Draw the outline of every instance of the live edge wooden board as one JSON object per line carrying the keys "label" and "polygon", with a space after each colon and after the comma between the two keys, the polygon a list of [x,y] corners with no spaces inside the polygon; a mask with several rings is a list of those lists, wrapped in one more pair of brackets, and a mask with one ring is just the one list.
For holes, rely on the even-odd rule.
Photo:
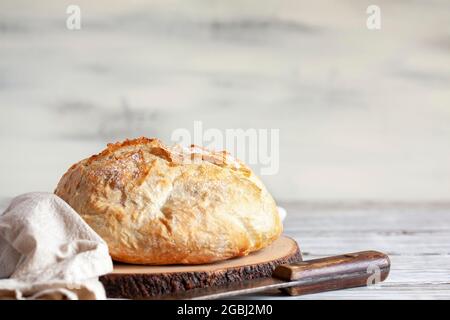
{"label": "live edge wooden board", "polygon": [[270,246],[247,256],[228,260],[212,264],[196,265],[146,266],[115,263],[113,272],[100,278],[105,288],[108,298],[122,298],[137,299],[166,294],[185,291],[190,289],[224,285],[228,283],[271,276],[272,272],[278,265],[297,262],[302,260],[301,253],[296,241],[286,236],[282,236]]}

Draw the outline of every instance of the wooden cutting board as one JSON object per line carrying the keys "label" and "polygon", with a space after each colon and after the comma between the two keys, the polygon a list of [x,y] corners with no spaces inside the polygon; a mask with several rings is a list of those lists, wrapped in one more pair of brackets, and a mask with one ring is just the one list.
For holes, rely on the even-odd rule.
{"label": "wooden cutting board", "polygon": [[108,298],[125,298],[136,299],[165,294],[180,292],[196,288],[202,288],[212,286],[218,286],[233,282],[265,277],[270,277],[273,271],[277,265],[302,261],[300,250],[295,240],[282,236],[270,246],[247,256],[223,261],[211,264],[193,265],[147,266],[115,263],[113,272],[100,278],[104,285]]}

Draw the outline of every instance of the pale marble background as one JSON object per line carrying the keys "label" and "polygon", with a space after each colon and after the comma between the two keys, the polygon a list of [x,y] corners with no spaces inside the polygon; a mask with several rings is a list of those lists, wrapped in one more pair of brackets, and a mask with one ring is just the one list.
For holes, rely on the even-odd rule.
{"label": "pale marble background", "polygon": [[[8,197],[33,190],[52,191],[63,172],[74,162],[97,152],[108,142],[135,136],[159,136],[167,142],[172,131],[178,127],[192,128],[194,120],[202,120],[205,127],[230,128],[280,128],[280,170],[277,175],[262,177],[278,200],[359,199],[421,201],[450,200],[450,1],[148,1],[33,1],[1,0],[0,8],[0,195]],[[77,3],[82,8],[82,30],[70,31],[65,28],[66,6]],[[366,9],[369,4],[378,4],[382,11],[382,30],[369,32],[366,27]]]}

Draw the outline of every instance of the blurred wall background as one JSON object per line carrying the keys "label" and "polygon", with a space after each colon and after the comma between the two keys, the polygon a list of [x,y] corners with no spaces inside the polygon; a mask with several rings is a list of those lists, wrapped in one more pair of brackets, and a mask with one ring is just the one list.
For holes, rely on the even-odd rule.
{"label": "blurred wall background", "polygon": [[[354,200],[421,201],[450,200],[450,1],[257,1],[33,1],[1,0],[0,8],[0,195],[7,197],[34,190],[52,191],[60,177],[71,164],[101,150],[106,143],[137,136],[157,136],[168,142],[175,128],[192,129],[194,120],[202,120],[205,128],[280,128],[280,169],[278,174],[262,178],[278,200]],[[71,4],[80,5],[82,20],[81,30],[71,31],[66,28],[66,7]],[[381,31],[368,30],[366,9],[371,3],[381,7]]]}

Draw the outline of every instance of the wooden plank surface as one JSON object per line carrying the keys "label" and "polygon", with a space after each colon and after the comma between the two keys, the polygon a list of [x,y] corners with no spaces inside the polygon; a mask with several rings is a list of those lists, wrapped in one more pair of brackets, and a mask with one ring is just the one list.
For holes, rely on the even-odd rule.
{"label": "wooden plank surface", "polygon": [[391,259],[391,271],[387,280],[371,288],[357,288],[298,297],[287,297],[277,292],[240,297],[247,299],[450,299],[450,203],[431,204],[393,203],[388,204],[366,203],[351,204],[333,203],[292,203],[283,205],[289,213],[285,222],[285,233],[297,240],[302,249],[305,260],[347,252],[373,249],[387,253]]}
{"label": "wooden plank surface", "polygon": [[[391,259],[391,273],[386,281],[370,288],[357,288],[297,297],[288,297],[276,291],[253,295],[241,296],[240,299],[450,299],[450,203],[416,203],[356,203],[352,204],[338,203],[284,203],[283,206],[287,209],[288,215],[285,221],[285,234],[297,240],[302,250],[305,260],[355,251],[373,249],[387,253]],[[4,209],[8,201],[0,197],[0,209]]]}

